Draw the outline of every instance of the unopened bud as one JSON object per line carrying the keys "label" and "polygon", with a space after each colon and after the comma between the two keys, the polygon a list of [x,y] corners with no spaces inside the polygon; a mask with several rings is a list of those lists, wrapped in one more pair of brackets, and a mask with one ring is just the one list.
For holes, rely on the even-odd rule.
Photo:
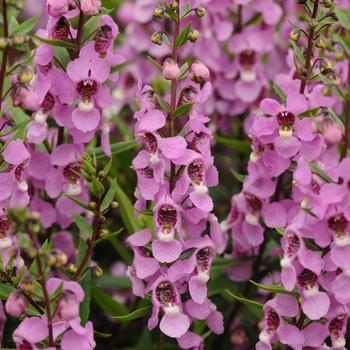
{"label": "unopened bud", "polygon": [[342,51],[336,51],[334,55],[335,60],[339,61],[343,60],[345,56],[344,57],[344,52]]}
{"label": "unopened bud", "polygon": [[196,12],[197,16],[202,17],[206,15],[206,9],[203,7],[199,7],[195,9],[195,14]]}
{"label": "unopened bud", "polygon": [[106,229],[102,229],[99,231],[99,235],[102,237],[105,236],[109,234],[109,231]]}
{"label": "unopened bud", "polygon": [[298,41],[300,37],[300,30],[294,29],[290,32],[290,36],[289,34],[291,40],[295,42],[299,42]]}
{"label": "unopened bud", "polygon": [[110,205],[111,208],[113,209],[118,208],[119,205],[118,202],[114,201],[112,201]]}
{"label": "unopened bud", "polygon": [[195,42],[200,38],[200,34],[198,30],[191,30],[188,35],[188,40],[191,42]]}
{"label": "unopened bud", "polygon": [[156,32],[152,34],[151,39],[152,43],[156,44],[157,45],[162,45],[163,41],[162,34],[161,32]]}
{"label": "unopened bud", "polygon": [[68,267],[67,270],[69,273],[74,274],[77,272],[77,266],[75,264],[71,263]]}
{"label": "unopened bud", "polygon": [[13,40],[13,44],[16,46],[23,45],[23,44],[25,41],[25,37],[22,35],[18,35],[14,36]]}
{"label": "unopened bud", "polygon": [[55,250],[54,252],[56,260],[57,265],[59,266],[63,266],[67,264],[68,258],[66,254],[63,251],[59,250]]}
{"label": "unopened bud", "polygon": [[89,203],[89,207],[92,209],[95,209],[97,205],[96,202],[92,201]]}
{"label": "unopened bud", "polygon": [[92,267],[92,272],[94,277],[98,277],[97,278],[102,276],[103,275],[103,271],[101,267],[97,266],[93,266],[95,267]]}
{"label": "unopened bud", "polygon": [[173,2],[170,6],[172,10],[176,11],[179,7],[178,1],[174,0],[176,1],[173,1]]}
{"label": "unopened bud", "polygon": [[161,8],[156,8],[154,11],[154,17],[158,18],[162,18],[164,13],[164,10]]}
{"label": "unopened bud", "polygon": [[165,79],[170,80],[175,80],[179,78],[181,73],[178,64],[171,58],[166,58],[163,64],[163,70],[162,72]]}
{"label": "unopened bud", "polygon": [[8,40],[6,38],[2,37],[0,37],[0,49],[2,49],[6,48],[6,47],[8,44]]}
{"label": "unopened bud", "polygon": [[31,42],[30,40],[31,45],[35,48],[39,48],[41,45],[40,39],[39,41],[37,38],[31,38]]}
{"label": "unopened bud", "polygon": [[106,173],[105,172],[101,170],[101,171],[98,172],[98,177],[102,178],[106,177]]}
{"label": "unopened bud", "polygon": [[320,38],[316,43],[315,46],[322,49],[326,49],[327,47],[327,42],[324,38]]}
{"label": "unopened bud", "polygon": [[29,83],[32,79],[33,78],[33,74],[32,70],[28,67],[23,67],[20,71],[18,75],[18,78],[21,83],[25,84]]}
{"label": "unopened bud", "polygon": [[21,283],[21,286],[24,291],[29,292],[33,291],[35,287],[35,283],[33,279],[30,277],[28,276],[24,278]]}
{"label": "unopened bud", "polygon": [[196,62],[192,64],[191,69],[192,76],[192,80],[198,83],[203,83],[209,80],[210,76],[210,73],[208,68],[201,62]]}
{"label": "unopened bud", "polygon": [[312,19],[309,24],[311,26],[309,27],[316,28],[319,23],[317,19]]}

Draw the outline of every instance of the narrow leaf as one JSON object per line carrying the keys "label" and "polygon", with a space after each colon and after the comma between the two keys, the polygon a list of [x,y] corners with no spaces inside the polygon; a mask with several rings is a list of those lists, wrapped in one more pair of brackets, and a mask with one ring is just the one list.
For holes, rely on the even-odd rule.
{"label": "narrow leaf", "polygon": [[161,73],[163,69],[162,67],[154,58],[149,55],[147,55],[147,57],[152,64],[153,64]]}
{"label": "narrow leaf", "polygon": [[240,296],[238,296],[232,293],[227,289],[225,290],[228,295],[229,295],[235,300],[246,305],[247,306],[255,312],[259,314],[262,314],[263,306],[263,304]]}
{"label": "narrow leaf", "polygon": [[74,220],[79,229],[81,233],[88,235],[89,238],[91,238],[93,231],[91,225],[87,220],[87,219],[80,215],[74,212],[71,213],[74,218]]}
{"label": "narrow leaf", "polygon": [[[118,142],[111,144],[111,151],[112,155],[118,154],[129,150],[136,147],[139,144],[134,140],[127,140],[129,141],[124,141]],[[95,154],[97,159],[101,158],[108,157],[104,152],[102,148],[103,147],[98,147],[88,150],[89,155]]]}
{"label": "narrow leaf", "polygon": [[243,175],[237,172],[232,168],[231,167],[231,171],[234,176],[239,182],[243,183],[245,178],[245,175]]}
{"label": "narrow leaf", "polygon": [[39,16],[33,16],[24,22],[20,24],[12,31],[11,35],[15,35],[22,34],[20,35],[26,34],[33,30],[35,27],[39,19]]}
{"label": "narrow leaf", "polygon": [[243,154],[249,155],[251,152],[251,147],[249,142],[240,140],[230,139],[223,137],[219,135],[215,134],[214,137],[214,138],[217,142],[221,144],[229,147],[234,149],[239,152]]}
{"label": "narrow leaf", "polygon": [[94,287],[93,289],[92,287],[91,293],[93,300],[105,311],[110,315],[114,317],[122,316],[127,315],[127,310],[124,305],[123,305],[115,300],[109,295],[98,289]]}
{"label": "narrow leaf", "polygon": [[116,179],[115,179],[111,182],[110,187],[102,202],[101,206],[101,210],[102,212],[106,210],[109,206],[113,200],[115,195],[116,187]]}
{"label": "narrow leaf", "polygon": [[312,172],[317,175],[325,182],[330,183],[334,181],[322,170],[315,164],[312,162],[306,159],[305,159],[309,166]]}
{"label": "narrow leaf", "polygon": [[126,315],[118,316],[112,317],[122,322],[125,322],[137,319],[150,315],[152,307],[151,306],[147,306],[138,309]]}
{"label": "narrow leaf", "polygon": [[187,41],[188,35],[191,29],[191,22],[189,22],[184,28],[179,35],[176,40],[176,46],[179,47],[183,45]]}
{"label": "narrow leaf", "polygon": [[305,64],[305,59],[303,54],[302,53],[301,49],[293,42],[292,43],[292,44],[295,55],[298,59],[300,63],[304,66]]}
{"label": "narrow leaf", "polygon": [[283,91],[279,85],[274,81],[272,81],[273,88],[276,93],[279,97],[282,102],[285,102],[287,98],[287,96]]}
{"label": "narrow leaf", "polygon": [[259,288],[273,293],[279,294],[283,294],[297,296],[299,295],[297,291],[289,291],[285,290],[282,286],[274,285],[267,285],[258,283],[252,280],[249,280],[249,282],[253,284]]}
{"label": "narrow leaf", "polygon": [[187,103],[183,104],[176,108],[175,112],[174,113],[174,117],[177,118],[179,117],[188,115],[188,114],[191,109],[193,105],[193,103],[191,102],[189,103]]}
{"label": "narrow leaf", "polygon": [[80,200],[75,197],[68,194],[64,193],[64,195],[73,201],[79,206],[87,210],[88,210],[92,211],[91,210],[88,205],[88,204]]}
{"label": "narrow leaf", "polygon": [[54,46],[64,47],[70,49],[75,49],[75,45],[73,42],[66,40],[54,40],[41,37],[35,34],[34,33],[34,37],[38,39],[40,41],[47,44]]}
{"label": "narrow leaf", "polygon": [[123,228],[120,229],[114,232],[108,234],[100,238],[94,242],[94,246],[95,245],[105,240],[109,240],[113,238],[116,238],[123,230]]}

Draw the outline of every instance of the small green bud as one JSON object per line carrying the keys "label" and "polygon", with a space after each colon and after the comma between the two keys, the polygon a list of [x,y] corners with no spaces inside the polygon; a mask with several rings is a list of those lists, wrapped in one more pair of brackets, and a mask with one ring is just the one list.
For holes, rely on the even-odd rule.
{"label": "small green bud", "polygon": [[118,202],[114,201],[112,201],[110,205],[111,208],[113,209],[118,208],[119,205]]}
{"label": "small green bud", "polygon": [[158,18],[162,18],[164,14],[164,10],[161,8],[156,8],[154,11],[154,17]]}
{"label": "small green bud", "polygon": [[29,83],[32,79],[33,78],[33,74],[32,70],[28,67],[23,67],[20,71],[18,75],[19,81],[24,84],[25,84]]}
{"label": "small green bud", "polygon": [[151,39],[152,43],[156,44],[157,45],[162,45],[163,41],[162,34],[160,32],[156,32],[152,34]]}
{"label": "small green bud", "polygon": [[22,289],[27,292],[29,292],[33,291],[35,287],[35,283],[33,279],[31,277],[27,276],[22,280],[21,285]]}
{"label": "small green bud", "polygon": [[206,14],[206,9],[203,7],[199,7],[195,9],[195,13],[196,13],[198,17],[204,17]]}
{"label": "small green bud", "polygon": [[99,235],[102,237],[105,236],[109,234],[109,231],[106,229],[102,229],[99,231]]}
{"label": "small green bud", "polygon": [[70,263],[67,269],[67,273],[68,272],[71,274],[75,274],[77,271],[77,266],[75,264],[71,263],[71,265]]}
{"label": "small green bud", "polygon": [[9,44],[7,39],[3,37],[0,37],[0,49],[2,49],[6,48],[8,44]]}
{"label": "small green bud", "polygon": [[95,209],[97,205],[96,202],[92,201],[89,203],[89,207],[92,209]]}
{"label": "small green bud", "polygon": [[94,277],[98,277],[97,278],[102,276],[103,275],[103,271],[101,267],[97,266],[93,266],[95,267],[92,267],[92,272]]}
{"label": "small green bud", "polygon": [[316,47],[322,49],[326,49],[327,47],[327,42],[324,38],[320,38],[315,44]]}
{"label": "small green bud", "polygon": [[299,42],[298,41],[300,37],[300,30],[294,29],[290,32],[290,36],[289,34],[291,40],[295,42]]}
{"label": "small green bud", "polygon": [[179,7],[178,1],[174,0],[176,1],[173,1],[173,2],[170,6],[172,10],[176,11]]}
{"label": "small green bud", "polygon": [[54,254],[50,253],[46,255],[46,261],[47,265],[51,266],[55,266],[56,264],[56,256]]}
{"label": "small green bud", "polygon": [[107,174],[103,171],[102,170],[98,172],[98,177],[103,178],[105,178]]}
{"label": "small green bud", "polygon": [[191,30],[188,35],[188,40],[191,42],[195,42],[200,38],[200,34],[198,30]]}
{"label": "small green bud", "polygon": [[309,23],[310,27],[315,28],[316,28],[319,23],[317,19],[311,19],[311,21]]}
{"label": "small green bud", "polygon": [[13,44],[16,46],[23,45],[25,41],[25,37],[22,35],[17,35],[13,37]]}

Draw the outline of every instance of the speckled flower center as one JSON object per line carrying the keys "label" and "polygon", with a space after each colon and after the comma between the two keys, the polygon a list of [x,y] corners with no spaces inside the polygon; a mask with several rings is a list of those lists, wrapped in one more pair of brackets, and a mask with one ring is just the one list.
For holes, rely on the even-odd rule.
{"label": "speckled flower center", "polygon": [[239,54],[239,63],[244,67],[249,67],[253,66],[256,62],[256,52],[253,50],[248,49],[250,50],[245,50]]}
{"label": "speckled flower center", "polygon": [[275,310],[271,308],[270,307],[267,311],[265,318],[265,322],[267,329],[268,332],[273,332],[277,330],[279,326],[280,322],[279,316]]}
{"label": "speckled flower center", "polygon": [[252,212],[256,212],[261,210],[262,208],[262,204],[261,200],[252,194],[245,192],[244,195],[246,201],[249,208]]}
{"label": "speckled flower center", "polygon": [[146,132],[142,134],[142,139],[146,149],[149,153],[156,153],[158,148],[158,144],[157,139],[152,133]]}
{"label": "speckled flower center", "polygon": [[0,239],[3,238],[7,237],[6,236],[7,231],[10,229],[11,223],[7,216],[3,215],[5,216],[0,216]]}
{"label": "speckled flower center", "polygon": [[321,194],[320,193],[321,188],[318,182],[314,179],[312,179],[311,182],[310,186],[313,193],[317,194]]}
{"label": "speckled flower center", "polygon": [[157,287],[155,293],[157,299],[162,305],[169,306],[176,303],[177,299],[176,293],[174,288],[172,284],[171,283],[167,281],[162,281]]}
{"label": "speckled flower center", "polygon": [[175,226],[177,222],[177,213],[176,209],[172,206],[168,204],[164,204],[159,208],[157,218],[158,224],[162,227],[164,231],[171,231]]}
{"label": "speckled flower center", "polygon": [[197,265],[197,266],[201,271],[205,272],[208,272],[210,268],[212,257],[213,252],[211,248],[210,247],[206,247],[201,249],[196,253]]}
{"label": "speckled flower center", "polygon": [[297,278],[298,282],[301,287],[305,287],[309,289],[313,288],[317,282],[318,279],[316,274],[311,271],[312,270],[304,269],[298,276]]}
{"label": "speckled flower center", "polygon": [[193,87],[188,87],[184,89],[183,89],[180,95],[179,103],[180,105],[193,102],[197,94],[197,90]]}
{"label": "speckled flower center", "polygon": [[198,185],[204,182],[204,168],[202,160],[198,159],[197,159],[188,165],[187,172],[192,182]]}
{"label": "speckled flower center", "polygon": [[343,331],[345,319],[347,317],[343,314],[340,314],[331,320],[328,327],[330,333],[334,338],[338,338],[342,335],[339,334]]}
{"label": "speckled flower center", "polygon": [[63,171],[63,175],[65,179],[71,183],[76,183],[79,177],[79,176],[81,169],[78,163],[71,163],[65,167]]}
{"label": "speckled flower center", "polygon": [[283,112],[279,112],[276,117],[278,124],[284,128],[288,128],[289,129],[294,125],[295,121],[295,115],[292,113],[288,111],[281,111]]}
{"label": "speckled flower center", "polygon": [[98,89],[98,83],[91,79],[86,79],[81,81],[80,81],[77,86],[77,92],[83,97],[88,98],[96,93]]}
{"label": "speckled flower center", "polygon": [[25,340],[23,340],[21,344],[19,346],[19,350],[33,350],[33,346],[28,342]]}
{"label": "speckled flower center", "polygon": [[287,240],[286,255],[289,257],[294,257],[299,249],[300,247],[300,241],[298,236],[293,232],[288,232],[286,236]]}
{"label": "speckled flower center", "polygon": [[53,95],[49,92],[48,91],[41,105],[43,112],[46,113],[50,111],[54,108],[55,104],[55,99]]}
{"label": "speckled flower center", "polygon": [[338,232],[343,232],[346,228],[348,224],[348,221],[342,212],[332,217],[328,220],[328,225],[330,229],[335,231]]}
{"label": "speckled flower center", "polygon": [[23,162],[22,163],[18,165],[15,169],[15,177],[17,181],[21,181],[22,179],[23,173],[24,175],[24,170],[26,166],[26,164],[27,163]]}
{"label": "speckled flower center", "polygon": [[145,168],[140,170],[142,171],[140,171],[141,173],[145,178],[152,179],[154,175],[153,170],[152,168],[148,167]]}
{"label": "speckled flower center", "polygon": [[53,37],[58,40],[66,40],[69,36],[69,23],[65,17],[63,15],[58,21],[54,27],[53,32]]}
{"label": "speckled flower center", "polygon": [[101,54],[106,54],[107,51],[111,43],[112,39],[112,28],[108,25],[102,25],[98,30],[96,34],[95,41],[95,51]]}

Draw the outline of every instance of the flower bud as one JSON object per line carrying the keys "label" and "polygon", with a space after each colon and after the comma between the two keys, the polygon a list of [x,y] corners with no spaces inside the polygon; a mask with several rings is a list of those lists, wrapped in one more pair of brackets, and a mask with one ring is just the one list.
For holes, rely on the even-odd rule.
{"label": "flower bud", "polygon": [[291,40],[295,42],[299,42],[298,41],[300,37],[300,30],[294,29],[290,32],[290,34],[289,35]]}
{"label": "flower bud", "polygon": [[102,237],[105,236],[109,234],[109,231],[106,229],[102,229],[99,231],[99,235]]}
{"label": "flower bud", "polygon": [[59,250],[54,250],[54,254],[56,259],[56,262],[57,266],[62,266],[66,265],[68,261],[68,257],[67,256],[63,251]]}
{"label": "flower bud", "polygon": [[22,35],[17,35],[15,36],[14,36],[13,40],[13,44],[16,46],[23,45],[25,41],[25,37]]}
{"label": "flower bud", "polygon": [[30,292],[34,290],[35,288],[35,283],[33,279],[29,276],[27,276],[22,280],[21,285],[22,289],[27,292]]}
{"label": "flower bud", "polygon": [[157,45],[162,45],[163,41],[162,37],[162,33],[160,32],[156,32],[152,34],[151,39],[152,43],[156,44]]}
{"label": "flower bud", "polygon": [[106,177],[106,173],[105,172],[101,170],[101,171],[98,172],[98,177],[102,178]]}
{"label": "flower bud", "polygon": [[19,317],[22,315],[26,314],[28,310],[28,303],[24,296],[21,292],[17,291],[13,292],[9,295],[5,305],[6,312],[11,316],[14,317]]}
{"label": "flower bud", "polygon": [[192,76],[192,80],[198,83],[203,83],[209,80],[210,77],[210,73],[208,68],[201,62],[196,62],[192,64],[191,69]]}
{"label": "flower bud", "polygon": [[315,28],[316,28],[319,23],[317,19],[311,19],[311,21],[309,23],[310,27]]}
{"label": "flower bud", "polygon": [[71,263],[71,265],[70,263],[67,269],[67,273],[68,272],[72,274],[75,274],[77,271],[77,266],[75,264]]}
{"label": "flower bud", "polygon": [[345,56],[343,51],[337,51],[334,53],[334,57],[336,61],[341,61],[343,60]]}
{"label": "flower bud", "polygon": [[118,208],[119,205],[118,202],[114,201],[112,201],[110,205],[111,208],[113,209]]}
{"label": "flower bud", "polygon": [[102,276],[103,275],[103,271],[101,267],[97,266],[93,266],[95,267],[92,267],[92,270],[93,276],[97,278]]}
{"label": "flower bud", "polygon": [[101,7],[101,1],[99,0],[81,0],[81,9],[85,15],[92,16],[97,15]]}
{"label": "flower bud", "polygon": [[324,126],[324,130],[323,134],[325,138],[328,142],[332,144],[336,144],[340,142],[342,138],[342,132],[338,124],[334,122],[330,123],[326,123]]}
{"label": "flower bud", "polygon": [[6,47],[8,44],[8,40],[6,38],[2,37],[0,37],[0,49],[2,49],[6,48]]}
{"label": "flower bud", "polygon": [[89,203],[89,208],[94,209],[95,209],[97,205],[96,202],[92,201]]}
{"label": "flower bud", "polygon": [[54,254],[50,253],[46,255],[46,261],[47,265],[51,266],[55,266],[56,264],[56,256]]}
{"label": "flower bud", "polygon": [[188,40],[191,42],[195,42],[200,38],[200,34],[198,30],[191,30],[188,35]]}
{"label": "flower bud", "polygon": [[196,13],[198,17],[202,17],[206,15],[206,9],[203,7],[199,7],[195,9],[195,13]]}
{"label": "flower bud", "polygon": [[63,320],[68,321],[76,318],[79,317],[79,303],[75,294],[69,291],[65,291],[61,298],[60,299],[57,306],[57,314],[60,320]]}
{"label": "flower bud", "polygon": [[158,18],[162,18],[164,13],[164,10],[161,8],[156,8],[154,11],[154,17]]}
{"label": "flower bud", "polygon": [[327,42],[324,38],[320,38],[315,44],[315,45],[317,48],[326,49],[327,47]]}
{"label": "flower bud", "polygon": [[179,7],[178,1],[174,0],[176,1],[173,1],[173,2],[170,6],[172,10],[176,11]]}
{"label": "flower bud", "polygon": [[28,67],[23,67],[20,71],[18,75],[18,78],[21,83],[25,84],[29,83],[32,79],[33,78],[33,74],[32,70]]}
{"label": "flower bud", "polygon": [[163,72],[163,77],[168,80],[175,80],[179,78],[181,73],[178,65],[173,59],[169,58],[166,58],[163,64],[163,69],[162,74]]}

